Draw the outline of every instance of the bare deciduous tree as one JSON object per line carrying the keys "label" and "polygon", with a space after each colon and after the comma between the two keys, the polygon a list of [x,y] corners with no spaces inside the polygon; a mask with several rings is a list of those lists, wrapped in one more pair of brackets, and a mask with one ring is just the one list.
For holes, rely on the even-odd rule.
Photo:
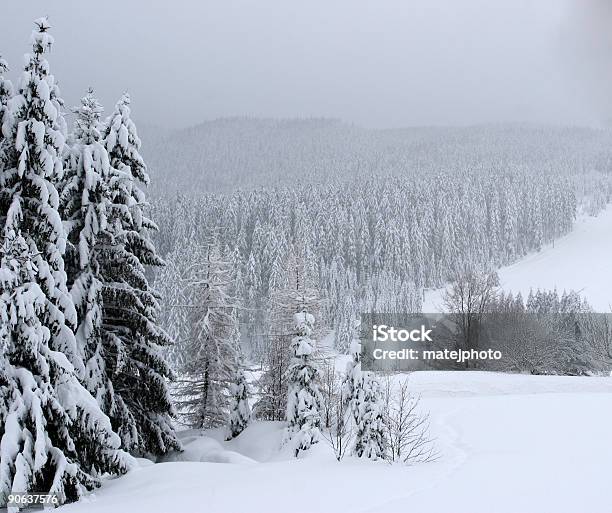
{"label": "bare deciduous tree", "polygon": [[[456,272],[451,281],[451,286],[445,293],[443,299],[445,308],[451,315],[456,328],[455,349],[471,350],[479,348],[479,334],[483,315],[494,300],[498,293],[499,278],[495,271],[479,271],[468,265]],[[469,368],[469,360],[465,362],[465,366]]]}
{"label": "bare deciduous tree", "polygon": [[337,378],[332,359],[332,362],[326,361],[323,362],[321,368],[321,380],[320,387],[323,398],[321,414],[323,427],[327,429],[331,429],[334,418],[336,402],[338,401],[338,397],[341,392],[341,384]]}
{"label": "bare deciduous tree", "polygon": [[385,420],[387,455],[387,459],[394,462],[413,463],[431,462],[437,459],[438,455],[434,448],[433,441],[428,435],[429,423],[429,417],[419,413],[418,409],[420,398],[410,393],[408,383],[405,379],[394,386],[393,380],[387,376],[384,387]]}
{"label": "bare deciduous tree", "polygon": [[491,330],[492,333],[491,344],[502,352],[503,357],[500,363],[500,370],[508,372],[516,372],[534,374],[551,374],[559,372],[564,352],[571,342],[566,333],[560,329],[553,316],[548,315],[538,317],[527,313],[493,315]]}
{"label": "bare deciduous tree", "polygon": [[594,367],[599,368],[598,370],[609,369],[612,362],[612,313],[605,314],[591,313],[587,313],[582,317],[583,328],[582,332],[586,342],[587,347],[590,349]]}
{"label": "bare deciduous tree", "polygon": [[346,399],[344,395],[346,393],[343,389],[341,381],[337,376],[334,369],[333,364],[327,364],[323,370],[322,385],[323,403],[322,414],[324,426],[322,430],[322,436],[326,440],[333,450],[337,460],[340,461],[345,455],[348,450],[352,447],[355,436],[354,426],[349,417],[346,407]]}

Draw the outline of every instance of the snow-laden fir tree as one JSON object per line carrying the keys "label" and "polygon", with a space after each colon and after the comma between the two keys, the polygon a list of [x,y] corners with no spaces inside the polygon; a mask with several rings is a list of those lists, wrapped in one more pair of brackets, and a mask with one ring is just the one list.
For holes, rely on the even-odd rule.
{"label": "snow-laden fir tree", "polygon": [[241,323],[243,340],[247,339],[253,356],[259,357],[263,356],[264,338],[261,332],[264,331],[257,328],[263,325],[262,319],[264,310],[261,306],[262,302],[259,292],[261,284],[260,278],[254,257],[251,251],[245,265],[244,288],[244,295],[242,303],[245,307],[242,313]]}
{"label": "snow-laden fir tree", "polygon": [[384,424],[384,410],[382,390],[380,384],[372,372],[361,370],[361,345],[358,340],[354,340],[351,346],[352,361],[348,363],[346,374],[343,384],[343,398],[345,402],[345,412],[355,431],[353,454],[359,457],[365,457],[373,459],[383,458],[385,453]]}
{"label": "snow-laden fir tree", "polygon": [[[13,94],[13,86],[10,80],[6,79],[4,75],[9,69],[5,60],[0,55],[0,226],[4,225],[8,209],[11,202],[11,192],[9,187],[7,186],[11,178],[15,164],[15,152],[8,148],[8,141],[4,135],[4,130],[9,134],[11,130],[10,115],[10,111],[8,103]],[[12,157],[13,162],[9,162]]]}
{"label": "snow-laden fir tree", "polygon": [[235,438],[247,427],[251,420],[251,409],[249,403],[249,388],[242,365],[239,365],[236,372],[235,381],[230,387],[230,394],[231,398],[230,403],[229,439]]}
{"label": "snow-laden fir tree", "polygon": [[[7,62],[0,54],[0,108],[3,109],[7,107],[8,101],[12,96],[13,92],[13,87],[11,81],[4,77],[4,74],[9,71],[9,67]],[[0,121],[4,122],[3,121],[5,117],[0,117]],[[5,112],[6,111],[2,110],[2,116],[4,116]]]}
{"label": "snow-laden fir tree", "polygon": [[66,235],[58,212],[59,200],[56,185],[63,177],[62,157],[65,130],[58,90],[44,55],[53,42],[46,19],[38,19],[32,37],[33,53],[26,55],[26,64],[17,93],[9,102],[9,123],[4,125],[9,169],[5,169],[3,186],[9,192],[11,199],[2,228],[2,245],[0,249],[0,354],[2,374],[0,380],[0,507],[10,492],[41,491],[57,494],[61,503],[77,500],[84,492],[98,486],[102,474],[122,474],[131,466],[132,459],[119,449],[120,440],[96,401],[80,383],[84,370],[84,364],[73,333],[76,323],[75,308],[67,289],[63,257],[66,244]]}
{"label": "snow-laden fir tree", "polygon": [[205,253],[205,259],[188,268],[185,274],[183,295],[185,303],[187,326],[186,339],[178,342],[186,356],[181,371],[182,376],[179,389],[180,398],[177,404],[182,418],[192,428],[207,428],[227,425],[229,419],[230,385],[234,382],[237,370],[239,333],[237,325],[236,310],[233,299],[228,292],[231,288],[230,270],[227,262],[220,257],[218,249],[212,246]]}
{"label": "snow-laden fir tree", "polygon": [[[155,287],[162,299],[160,322],[165,331],[171,336],[175,343],[163,351],[174,369],[182,369],[189,357],[184,348],[184,342],[191,337],[191,327],[187,319],[191,309],[187,307],[189,299],[184,294],[190,291],[185,286],[185,278],[190,269],[199,264],[207,258],[201,246],[195,246],[184,244],[180,244],[164,257],[165,266],[156,273]],[[194,224],[188,226],[182,225],[182,233],[181,240],[194,240]]]}
{"label": "snow-laden fir tree", "polygon": [[84,492],[99,486],[101,476],[106,473],[122,474],[132,466],[131,457],[119,449],[120,439],[113,431],[108,417],[102,413],[96,401],[78,381],[72,365],[63,353],[52,349],[51,332],[44,322],[49,307],[48,300],[40,286],[36,283],[38,271],[31,257],[30,248],[22,236],[10,232],[5,234],[0,265],[0,348],[0,496],[0,505],[5,504],[8,493],[24,491],[43,491],[58,495],[60,503],[77,500]]}
{"label": "snow-laden fir tree", "polygon": [[292,339],[291,348],[293,356],[287,372],[288,384],[287,413],[287,428],[286,439],[293,449],[296,458],[302,451],[308,450],[311,446],[319,441],[320,433],[322,398],[318,381],[320,377],[320,372],[314,358],[315,342],[310,338],[314,323],[314,317],[305,311],[294,314],[296,336]]}
{"label": "snow-laden fir tree", "polygon": [[355,308],[351,296],[347,294],[341,304],[337,312],[335,332],[335,346],[340,352],[345,353],[349,351],[354,333],[355,315]]}
{"label": "snow-laden fir tree", "polygon": [[2,128],[6,123],[8,131],[10,129],[9,114],[9,110],[8,103],[13,94],[13,87],[11,81],[5,78],[4,75],[9,70],[7,62],[0,55],[0,221],[2,221],[11,198],[6,197],[3,185],[3,171],[6,165],[5,144],[5,139]]}
{"label": "snow-laden fir tree", "polygon": [[159,307],[157,293],[150,287],[145,267],[164,265],[150,239],[150,232],[158,227],[143,213],[147,206],[145,195],[140,186],[149,182],[145,164],[139,152],[141,143],[130,115],[130,99],[126,93],[121,99],[105,125],[103,136],[110,163],[109,187],[112,201],[107,211],[107,228],[112,241],[104,262],[100,262],[103,308],[102,320],[107,351],[105,362],[107,374],[111,378],[114,391],[113,406],[109,413],[114,426],[121,437],[124,448],[135,453],[161,454],[180,447],[171,423],[174,410],[166,380],[174,376],[160,349],[173,343],[157,321]]}
{"label": "snow-laden fir tree", "polygon": [[100,119],[102,108],[91,90],[81,101],[81,106],[75,111],[76,117],[72,146],[66,159],[65,184],[62,193],[62,211],[68,231],[68,242],[66,258],[66,268],[71,295],[77,310],[78,325],[76,332],[77,343],[86,363],[84,383],[88,390],[94,395],[105,412],[110,413],[113,408],[113,389],[106,373],[104,341],[109,338],[103,335],[102,316],[102,283],[100,273],[101,262],[113,255],[107,249],[112,241],[107,230],[107,216],[110,200],[108,186],[110,172],[109,157],[102,140],[100,129]]}
{"label": "snow-laden fir tree", "polygon": [[345,374],[342,383],[342,399],[344,403],[343,407],[346,412],[348,417],[353,418],[354,404],[356,396],[356,391],[362,375],[360,358],[361,346],[359,341],[353,339],[354,333],[354,329],[351,332],[351,342],[349,348],[349,355],[351,356],[351,360],[347,362]]}

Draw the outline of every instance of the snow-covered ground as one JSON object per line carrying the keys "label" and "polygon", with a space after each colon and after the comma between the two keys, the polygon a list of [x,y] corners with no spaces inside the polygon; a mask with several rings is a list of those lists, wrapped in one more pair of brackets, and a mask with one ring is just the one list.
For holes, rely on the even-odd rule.
{"label": "snow-covered ground", "polygon": [[418,372],[397,379],[409,379],[412,390],[422,394],[421,408],[430,413],[431,429],[440,457],[438,461],[409,467],[346,458],[338,464],[324,442],[318,443],[305,459],[295,460],[279,449],[283,423],[255,423],[232,442],[224,442],[222,432],[184,432],[185,452],[163,463],[143,465],[126,476],[108,482],[88,500],[61,508],[67,513],[163,513],[174,511],[219,513],[356,512],[539,512],[612,512],[609,490],[609,470],[612,459],[610,428],[612,417],[612,378],[504,375],[493,373]]}
{"label": "snow-covered ground", "polygon": [[[578,219],[572,232],[556,241],[554,245],[550,245],[512,265],[500,269],[499,274],[501,285],[504,290],[516,293],[520,291],[526,300],[530,288],[551,290],[555,288],[560,292],[572,289],[581,293],[597,312],[612,312],[612,205],[596,217],[585,217]],[[443,289],[426,292],[423,308],[423,312],[437,312],[441,310]]]}

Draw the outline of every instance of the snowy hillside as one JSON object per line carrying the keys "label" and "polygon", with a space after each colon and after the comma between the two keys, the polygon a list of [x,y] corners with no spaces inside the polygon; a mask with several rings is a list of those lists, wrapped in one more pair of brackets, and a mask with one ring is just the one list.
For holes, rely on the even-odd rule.
{"label": "snowy hillside", "polygon": [[[551,290],[556,288],[560,294],[564,290],[574,290],[580,292],[597,312],[612,312],[612,274],[610,273],[612,249],[612,207],[609,207],[596,217],[584,217],[577,221],[572,232],[556,241],[554,245],[549,245],[539,252],[531,254],[512,265],[502,268],[499,272],[500,284],[505,291],[520,292],[526,298],[531,289]],[[423,312],[437,312],[443,305],[443,289],[426,292]]]}
{"label": "snowy hillside", "polygon": [[[142,466],[126,476],[109,482],[89,500],[61,508],[66,513],[130,512],[163,513],[168,511],[261,512],[272,513],[290,511],[308,513],[340,511],[367,512],[431,511],[482,512],[545,512],[610,511],[608,469],[612,456],[612,446],[609,442],[609,412],[612,407],[612,378],[542,377],[478,373],[419,372],[409,376],[411,389],[422,394],[421,408],[430,412],[431,428],[441,457],[436,462],[409,467],[346,458],[339,464],[324,443],[318,444],[305,459],[298,461],[277,451],[282,435],[282,423],[255,423],[232,442],[222,442],[221,433],[211,432],[209,437],[193,432],[185,432],[186,452],[175,459],[184,461]],[[303,484],[307,478],[311,491],[304,495]]]}

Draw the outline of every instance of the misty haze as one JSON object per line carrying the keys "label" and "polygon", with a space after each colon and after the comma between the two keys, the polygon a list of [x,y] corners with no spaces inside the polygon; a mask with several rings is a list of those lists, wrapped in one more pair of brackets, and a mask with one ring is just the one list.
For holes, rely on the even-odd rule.
{"label": "misty haze", "polygon": [[92,85],[106,105],[127,89],[139,102],[137,120],[157,126],[179,128],[226,116],[284,117],[331,117],[369,127],[389,128],[426,125],[467,125],[480,123],[529,121],[542,123],[596,125],[610,117],[610,100],[604,93],[612,87],[612,76],[606,63],[612,43],[609,29],[612,13],[607,0],[464,0],[422,0],[370,2],[345,0],[302,2],[231,0],[226,2],[179,0],[169,8],[166,2],[151,1],[144,10],[140,3],[112,0],[96,6],[36,1],[9,4],[4,8],[3,55],[14,67],[19,64],[27,39],[22,28],[42,13],[50,16],[58,43],[51,57],[68,105],[76,104],[83,90]]}

